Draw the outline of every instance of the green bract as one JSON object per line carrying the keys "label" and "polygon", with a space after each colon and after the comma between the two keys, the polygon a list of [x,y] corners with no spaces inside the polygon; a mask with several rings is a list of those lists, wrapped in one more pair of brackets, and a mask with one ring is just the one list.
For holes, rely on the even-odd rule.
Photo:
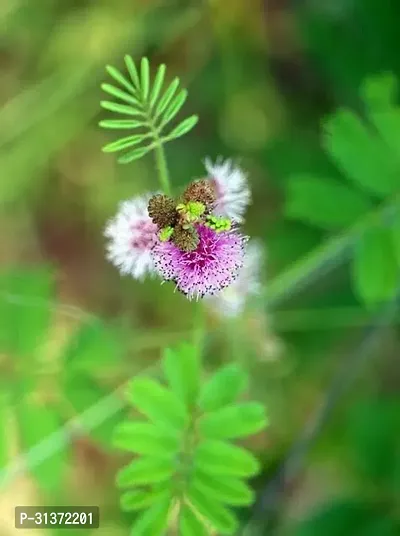
{"label": "green bract", "polygon": [[[195,347],[183,343],[175,350],[165,350],[162,366],[168,387],[148,378],[135,378],[128,388],[127,397],[136,409],[149,420],[129,420],[116,427],[114,443],[119,448],[141,455],[120,471],[117,477],[118,486],[128,490],[122,495],[121,502],[123,510],[142,511],[132,527],[132,534],[146,534],[151,532],[141,532],[143,524],[153,528],[151,534],[166,534],[168,527],[168,516],[177,511],[180,535],[208,535],[208,526],[224,534],[233,534],[239,524],[230,507],[249,505],[254,502],[254,493],[244,479],[255,475],[259,470],[259,462],[250,452],[233,444],[230,440],[237,437],[242,437],[261,431],[267,424],[264,407],[259,403],[237,401],[238,396],[247,388],[247,376],[235,365],[224,366],[202,385],[200,359]],[[164,525],[158,523],[162,518]]]}

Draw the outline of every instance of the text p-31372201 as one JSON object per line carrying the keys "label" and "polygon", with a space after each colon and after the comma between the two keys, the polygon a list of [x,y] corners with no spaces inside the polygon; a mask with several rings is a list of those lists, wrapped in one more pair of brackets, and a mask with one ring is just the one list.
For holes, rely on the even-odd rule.
{"label": "text p-31372201", "polygon": [[41,528],[69,528],[73,529],[82,528],[99,528],[100,515],[98,506],[17,506],[15,509],[15,527],[28,529]]}

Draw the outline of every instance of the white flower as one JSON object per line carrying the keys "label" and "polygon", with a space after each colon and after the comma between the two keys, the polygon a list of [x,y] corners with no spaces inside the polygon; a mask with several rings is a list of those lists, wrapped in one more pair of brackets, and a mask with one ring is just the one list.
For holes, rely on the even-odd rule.
{"label": "white flower", "polygon": [[247,207],[251,201],[251,195],[247,180],[247,175],[238,167],[233,164],[231,160],[224,161],[219,157],[214,165],[208,158],[205,161],[205,165],[209,178],[213,180],[216,189],[217,201],[214,213],[217,215],[224,216],[241,224],[244,220],[243,216]]}
{"label": "white flower", "polygon": [[261,290],[261,271],[263,263],[263,246],[256,240],[251,240],[247,247],[243,266],[237,279],[228,287],[216,295],[207,298],[207,301],[212,309],[223,316],[232,317],[238,316],[244,310],[247,299],[251,296],[257,295]]}
{"label": "white flower", "polygon": [[147,207],[149,200],[154,193],[148,193],[122,202],[115,217],[108,222],[104,234],[109,240],[107,247],[107,257],[120,271],[124,275],[130,274],[136,279],[142,280],[146,274],[151,275],[155,273],[154,265],[151,254],[151,249],[157,240],[157,227],[152,221],[149,216]]}

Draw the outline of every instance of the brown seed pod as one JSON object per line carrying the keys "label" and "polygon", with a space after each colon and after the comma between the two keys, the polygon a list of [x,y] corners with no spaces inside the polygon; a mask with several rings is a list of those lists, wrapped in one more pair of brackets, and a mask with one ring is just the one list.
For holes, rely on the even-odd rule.
{"label": "brown seed pod", "polygon": [[210,180],[206,179],[202,179],[191,182],[188,186],[184,192],[182,198],[184,203],[188,203],[190,201],[194,201],[202,203],[206,208],[206,212],[210,212],[213,208],[215,204],[216,200],[216,193],[215,188],[213,184]]}
{"label": "brown seed pod", "polygon": [[177,214],[175,208],[175,203],[173,199],[163,194],[156,194],[149,200],[148,207],[148,211],[149,215],[153,222],[155,224],[161,229],[170,226],[174,226],[177,218]]}
{"label": "brown seed pod", "polygon": [[186,229],[179,225],[178,224],[175,228],[172,240],[177,247],[182,251],[187,252],[194,251],[197,247],[199,243],[199,237],[198,233],[194,227],[188,228]]}

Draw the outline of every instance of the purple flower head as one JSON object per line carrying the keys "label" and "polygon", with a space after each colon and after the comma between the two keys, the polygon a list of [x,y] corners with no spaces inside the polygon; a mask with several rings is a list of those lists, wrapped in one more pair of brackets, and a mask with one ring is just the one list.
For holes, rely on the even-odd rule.
{"label": "purple flower head", "polygon": [[192,251],[182,251],[172,241],[164,242],[158,240],[152,250],[152,254],[155,268],[161,277],[167,281],[174,281],[178,289],[190,299],[198,299],[207,295],[213,295],[230,285],[236,278],[243,265],[247,238],[234,230],[217,232],[213,229],[203,224],[199,224],[195,226],[199,237],[198,247]]}

